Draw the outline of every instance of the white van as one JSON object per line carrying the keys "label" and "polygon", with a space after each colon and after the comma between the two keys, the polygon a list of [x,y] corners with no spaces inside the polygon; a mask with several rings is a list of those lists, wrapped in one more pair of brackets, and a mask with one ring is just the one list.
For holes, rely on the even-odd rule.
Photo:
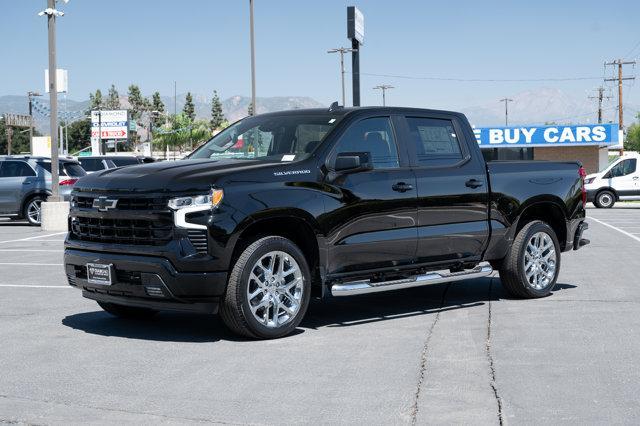
{"label": "white van", "polygon": [[616,201],[623,200],[640,199],[640,169],[638,168],[640,160],[640,156],[634,153],[630,153],[616,160],[603,170],[597,173],[586,176],[585,181],[585,188],[587,191],[587,200],[594,203],[597,208],[612,208]]}

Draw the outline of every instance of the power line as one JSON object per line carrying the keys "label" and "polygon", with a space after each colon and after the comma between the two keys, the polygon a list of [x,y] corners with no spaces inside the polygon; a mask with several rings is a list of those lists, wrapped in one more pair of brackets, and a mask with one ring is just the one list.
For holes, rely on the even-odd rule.
{"label": "power line", "polygon": [[469,78],[436,77],[434,76],[414,76],[391,74],[365,73],[360,73],[363,75],[378,77],[419,80],[445,81],[462,82],[526,82],[567,81],[601,80],[602,76],[594,77],[572,77],[550,78],[538,78],[516,79],[491,79]]}
{"label": "power line", "polygon": [[639,46],[640,48],[640,41],[638,41],[631,50],[624,55],[623,58],[628,58]]}

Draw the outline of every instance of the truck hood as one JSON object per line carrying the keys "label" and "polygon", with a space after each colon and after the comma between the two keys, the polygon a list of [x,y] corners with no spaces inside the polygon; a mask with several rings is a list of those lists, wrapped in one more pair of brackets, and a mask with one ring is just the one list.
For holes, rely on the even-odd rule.
{"label": "truck hood", "polygon": [[81,191],[115,191],[138,192],[185,192],[206,191],[222,177],[231,173],[273,166],[273,163],[264,161],[227,159],[219,160],[205,159],[201,160],[190,160],[166,161],[118,168],[101,171],[85,176],[76,183],[75,189]]}

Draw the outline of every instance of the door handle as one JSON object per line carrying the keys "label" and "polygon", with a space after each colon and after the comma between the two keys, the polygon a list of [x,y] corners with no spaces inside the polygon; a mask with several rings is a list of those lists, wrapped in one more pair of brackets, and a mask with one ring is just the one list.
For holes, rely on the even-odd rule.
{"label": "door handle", "polygon": [[399,182],[397,183],[392,185],[392,189],[395,191],[403,193],[413,189],[413,186],[404,182]]}
{"label": "door handle", "polygon": [[633,180],[637,180],[640,178],[638,176],[634,176],[633,179]]}
{"label": "door handle", "polygon": [[483,186],[483,182],[479,180],[475,179],[471,179],[467,181],[466,181],[465,185],[470,188],[474,188],[473,189]]}

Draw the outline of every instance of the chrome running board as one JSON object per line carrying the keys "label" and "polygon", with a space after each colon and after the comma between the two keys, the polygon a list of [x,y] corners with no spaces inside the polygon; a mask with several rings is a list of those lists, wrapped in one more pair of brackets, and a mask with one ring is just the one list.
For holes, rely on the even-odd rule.
{"label": "chrome running board", "polygon": [[488,262],[482,262],[473,268],[457,272],[451,272],[448,270],[434,271],[409,278],[380,282],[372,282],[369,280],[363,280],[334,284],[331,288],[331,292],[333,296],[345,296],[356,295],[387,291],[441,283],[488,276],[494,271]]}

